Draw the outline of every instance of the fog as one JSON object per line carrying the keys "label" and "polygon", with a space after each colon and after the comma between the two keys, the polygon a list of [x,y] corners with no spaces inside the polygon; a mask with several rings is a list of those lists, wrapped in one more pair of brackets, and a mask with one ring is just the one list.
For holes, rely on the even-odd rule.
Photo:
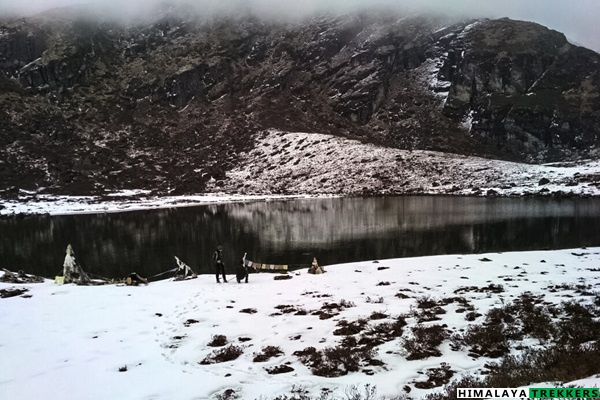
{"label": "fog", "polygon": [[284,0],[132,0],[0,0],[0,15],[20,15],[29,16],[54,8],[82,4],[92,7],[97,15],[118,18],[144,17],[151,8],[150,4],[159,2],[165,4],[185,3],[191,5],[204,15],[249,12],[269,18],[279,18],[302,17],[319,12],[343,13],[363,9],[378,7],[389,7],[402,9],[412,12],[429,11],[456,16],[479,17],[506,17],[537,22],[564,33],[571,42],[600,51],[600,25],[597,20],[600,13],[600,0],[594,0],[298,0],[292,1]]}

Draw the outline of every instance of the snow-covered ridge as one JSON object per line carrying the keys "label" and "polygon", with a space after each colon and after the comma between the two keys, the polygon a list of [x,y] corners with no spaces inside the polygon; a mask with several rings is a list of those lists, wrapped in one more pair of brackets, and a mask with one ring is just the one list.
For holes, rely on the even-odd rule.
{"label": "snow-covered ridge", "polygon": [[[255,150],[242,156],[242,165],[227,174],[227,179],[221,189],[228,193],[238,193],[325,194],[336,193],[344,195],[363,194],[434,194],[519,196],[529,194],[547,194],[560,191],[563,195],[586,196],[599,196],[600,189],[592,183],[578,183],[578,177],[600,173],[600,161],[590,161],[571,166],[549,165],[532,165],[429,151],[395,149],[329,135],[312,133],[295,133],[271,131],[258,138]],[[549,180],[544,184],[539,184],[542,179]]]}
{"label": "snow-covered ridge", "polygon": [[594,197],[600,196],[600,189],[594,178],[600,176],[600,161],[586,161],[575,164],[557,164],[533,165],[430,151],[395,149],[325,134],[269,131],[258,137],[255,148],[251,152],[241,155],[239,167],[228,172],[225,180],[210,182],[208,189],[211,194],[176,196],[156,196],[145,190],[126,190],[102,196],[51,196],[22,191],[20,198],[1,202],[0,215],[9,215],[17,213],[42,213],[57,214],[111,212],[229,202],[276,200],[302,197],[411,194],[481,196],[520,196],[524,195]]}

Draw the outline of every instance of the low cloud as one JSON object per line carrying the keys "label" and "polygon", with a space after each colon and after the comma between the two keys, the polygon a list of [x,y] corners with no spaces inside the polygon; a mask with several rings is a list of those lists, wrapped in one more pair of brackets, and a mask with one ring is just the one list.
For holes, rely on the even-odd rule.
{"label": "low cloud", "polygon": [[143,17],[150,13],[153,4],[187,4],[193,7],[202,15],[251,13],[269,18],[285,18],[302,17],[321,12],[345,13],[363,9],[382,7],[402,9],[411,12],[432,12],[456,16],[479,17],[506,17],[537,22],[564,33],[573,42],[592,48],[596,51],[600,50],[600,26],[597,22],[597,17],[600,13],[600,0],[505,0],[501,2],[496,0],[319,0],[298,0],[294,1],[276,0],[99,0],[32,0],[26,1],[0,0],[0,15],[14,14],[28,16],[54,8],[83,4],[87,7],[92,7],[97,15],[118,18],[128,18]]}

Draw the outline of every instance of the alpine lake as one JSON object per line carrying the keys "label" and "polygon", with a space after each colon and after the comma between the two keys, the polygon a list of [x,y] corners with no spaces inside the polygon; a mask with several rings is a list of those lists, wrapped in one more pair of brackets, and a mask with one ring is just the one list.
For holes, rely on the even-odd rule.
{"label": "alpine lake", "polygon": [[308,267],[315,256],[319,265],[428,255],[523,251],[600,246],[600,199],[492,198],[420,196],[305,199],[219,204],[130,212],[52,216],[46,215],[18,216],[0,219],[0,267],[51,278],[61,273],[67,245],[72,244],[78,262],[87,273],[108,278],[122,278],[135,271],[145,278],[176,268],[175,255],[198,273],[215,273],[211,257],[217,246],[222,245],[227,274],[234,273],[246,251],[248,260],[261,263],[290,265],[290,269]]}

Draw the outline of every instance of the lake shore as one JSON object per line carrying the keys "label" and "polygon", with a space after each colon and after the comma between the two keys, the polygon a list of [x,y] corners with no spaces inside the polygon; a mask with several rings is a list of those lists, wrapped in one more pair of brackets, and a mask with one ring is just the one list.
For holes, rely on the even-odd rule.
{"label": "lake shore", "polygon": [[[103,190],[87,195],[56,195],[46,189],[28,190],[16,188],[0,190],[0,216],[35,214],[47,214],[51,215],[116,212],[237,202],[267,201],[306,198],[374,196],[428,196],[576,198],[600,198],[600,161],[596,160],[542,164],[528,164],[430,151],[412,151],[381,147],[323,134],[270,131],[259,139],[255,150],[243,157],[242,165],[226,173],[223,178],[209,180],[204,193],[173,195],[177,183],[173,183],[173,192],[158,193],[145,189]],[[289,154],[279,150],[289,147],[290,143],[297,147],[301,145],[311,147],[312,157],[298,157],[298,163],[289,163]],[[331,157],[332,152],[341,153]]]}
{"label": "lake shore", "polygon": [[[305,269],[281,275],[267,273],[251,274],[248,284],[236,283],[233,275],[228,276],[229,284],[217,284],[212,274],[181,282],[162,281],[136,287],[116,285],[94,286],[57,285],[49,280],[39,284],[15,285],[0,283],[0,290],[28,289],[18,296],[0,299],[4,338],[0,348],[0,390],[7,398],[34,399],[44,398],[85,399],[218,399],[228,391],[244,399],[272,398],[301,388],[314,398],[326,391],[339,398],[352,386],[362,389],[367,384],[376,386],[378,395],[390,397],[405,394],[417,399],[442,387],[420,390],[433,368],[449,368],[453,379],[467,373],[479,376],[487,363],[500,360],[484,353],[479,355],[467,343],[456,349],[457,336],[470,326],[482,325],[491,309],[501,308],[533,295],[537,307],[557,307],[556,324],[560,319],[560,304],[592,305],[598,300],[600,248],[436,256],[371,261],[325,266],[326,274],[310,275]],[[354,339],[376,338],[370,357],[360,360],[356,371],[343,362],[324,371],[333,377],[314,375],[321,372],[306,354],[311,347],[322,355]],[[410,344],[423,327],[436,327],[447,333],[425,358],[417,358]],[[543,340],[530,332],[518,340],[508,340],[509,355],[550,345],[551,340]],[[220,363],[216,356],[225,349],[241,351],[237,358]],[[600,384],[600,378],[591,378],[587,385]],[[267,348],[280,349],[267,357]],[[226,344],[214,342],[224,335]],[[274,280],[278,276],[289,276],[284,280]]]}

